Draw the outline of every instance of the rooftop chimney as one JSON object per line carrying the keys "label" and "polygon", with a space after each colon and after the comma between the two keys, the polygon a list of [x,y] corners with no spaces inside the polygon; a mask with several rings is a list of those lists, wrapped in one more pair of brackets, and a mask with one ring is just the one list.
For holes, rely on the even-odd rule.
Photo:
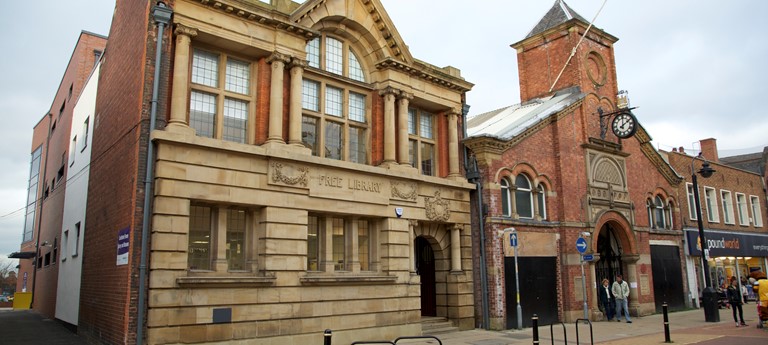
{"label": "rooftop chimney", "polygon": [[707,138],[709,139],[704,139],[700,140],[700,145],[702,154],[705,159],[712,162],[719,162],[719,158],[718,154],[717,149],[716,139],[712,138]]}

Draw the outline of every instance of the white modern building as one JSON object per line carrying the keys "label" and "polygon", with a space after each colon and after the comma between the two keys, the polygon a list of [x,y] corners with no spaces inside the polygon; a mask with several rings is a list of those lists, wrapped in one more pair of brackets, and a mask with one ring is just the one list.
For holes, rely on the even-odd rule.
{"label": "white modern building", "polygon": [[101,61],[95,66],[74,107],[70,137],[70,144],[68,162],[70,174],[67,180],[61,234],[61,250],[59,258],[60,262],[55,314],[56,318],[74,326],[78,325],[78,318],[82,264],[82,257],[81,253],[83,245],[89,176],[89,169],[91,162],[91,143],[99,73]]}

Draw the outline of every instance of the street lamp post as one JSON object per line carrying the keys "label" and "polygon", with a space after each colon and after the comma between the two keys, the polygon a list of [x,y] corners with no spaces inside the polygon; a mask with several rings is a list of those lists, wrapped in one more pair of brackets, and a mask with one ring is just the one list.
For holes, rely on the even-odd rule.
{"label": "street lamp post", "polygon": [[694,163],[697,158],[703,159],[700,154],[692,159],[691,166],[692,183],[693,187],[699,236],[699,240],[701,244],[701,255],[702,267],[705,278],[705,287],[702,292],[702,302],[704,309],[706,322],[720,322],[718,307],[717,303],[718,297],[717,293],[712,286],[708,262],[709,251],[704,231],[699,196],[697,177],[698,172],[704,178],[710,178],[715,171],[705,159],[701,169],[697,172],[694,171]]}

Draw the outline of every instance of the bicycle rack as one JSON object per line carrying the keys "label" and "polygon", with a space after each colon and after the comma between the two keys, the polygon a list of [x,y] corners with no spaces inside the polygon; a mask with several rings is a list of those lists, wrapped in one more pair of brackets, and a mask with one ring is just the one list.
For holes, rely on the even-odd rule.
{"label": "bicycle rack", "polygon": [[[560,324],[562,326],[563,330],[564,340],[564,344],[568,344],[567,337],[566,327],[564,323],[557,323]],[[550,325],[550,334],[551,344],[554,345],[554,341],[553,328],[555,324],[555,323],[551,324]]]}
{"label": "bicycle rack", "polygon": [[385,344],[396,345],[401,340],[429,339],[437,340],[438,344],[443,345],[440,339],[434,336],[403,336],[397,338],[393,341],[358,341],[351,343],[351,345],[376,344]]}
{"label": "bicycle rack", "polygon": [[404,340],[423,339],[432,339],[437,340],[439,345],[442,345],[442,342],[436,336],[432,336],[429,335],[425,336],[404,336],[396,338],[392,343],[397,344],[399,340]]}
{"label": "bicycle rack", "polygon": [[594,345],[593,333],[591,321],[587,319],[577,319],[575,323],[576,333],[576,344],[578,345],[580,344],[579,335],[579,323],[583,321],[589,325],[590,339],[590,344]]}

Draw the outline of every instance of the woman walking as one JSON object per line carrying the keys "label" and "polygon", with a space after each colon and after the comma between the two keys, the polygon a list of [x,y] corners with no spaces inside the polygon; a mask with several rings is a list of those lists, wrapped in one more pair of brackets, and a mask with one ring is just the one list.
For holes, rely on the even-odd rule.
{"label": "woman walking", "polygon": [[603,308],[603,311],[608,321],[612,321],[615,312],[614,299],[611,292],[608,279],[602,279],[602,285],[599,289],[599,299]]}
{"label": "woman walking", "polygon": [[[747,326],[744,321],[741,296],[741,292],[737,284],[737,280],[734,275],[730,280],[730,284],[727,289],[727,297],[730,304],[733,313],[733,317],[737,327],[743,326]],[[737,319],[737,308],[738,310],[738,315],[739,319]]]}

